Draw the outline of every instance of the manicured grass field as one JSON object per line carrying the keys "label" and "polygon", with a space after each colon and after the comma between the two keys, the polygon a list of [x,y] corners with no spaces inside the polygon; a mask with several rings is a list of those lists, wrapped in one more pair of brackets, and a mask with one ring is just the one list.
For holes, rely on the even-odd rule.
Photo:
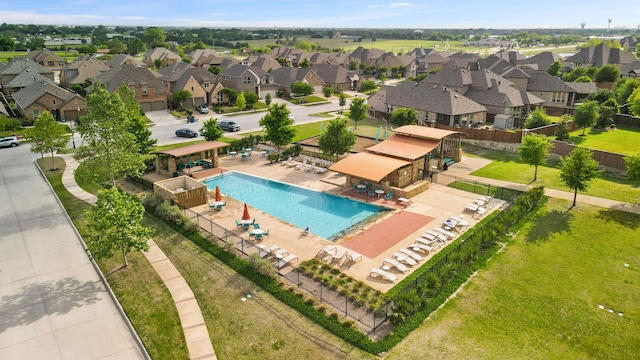
{"label": "manicured grass field", "polygon": [[631,127],[619,126],[614,130],[587,129],[584,136],[579,136],[583,133],[581,129],[570,133],[570,141],[577,145],[589,148],[629,155],[640,153],[640,129]]}
{"label": "manicured grass field", "polygon": [[[534,167],[521,161],[518,154],[495,150],[489,150],[464,144],[464,151],[478,155],[484,158],[494,160],[491,164],[471,173],[473,175],[524,184],[529,184],[533,179]],[[620,176],[605,172],[591,182],[590,188],[583,194],[631,203],[640,203],[640,192],[637,186],[630,181]],[[539,166],[536,184],[555,189],[570,191],[560,180],[560,171],[559,164],[550,160],[545,166]]]}
{"label": "manicured grass field", "polygon": [[640,236],[640,215],[631,214],[583,205],[579,205],[569,211],[570,202],[551,199],[534,221],[521,230],[502,252],[496,255],[482,271],[447,304],[435,313],[418,329],[389,353],[388,359],[413,359],[436,358],[459,359],[635,359],[640,351],[640,308],[637,304],[637,296],[640,292],[640,248],[637,240]]}

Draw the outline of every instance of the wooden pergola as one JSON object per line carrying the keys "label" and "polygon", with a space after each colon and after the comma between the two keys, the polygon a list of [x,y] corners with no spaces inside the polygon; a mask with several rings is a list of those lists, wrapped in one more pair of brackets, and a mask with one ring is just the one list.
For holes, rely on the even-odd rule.
{"label": "wooden pergola", "polygon": [[208,141],[210,142],[199,143],[178,148],[153,152],[156,156],[156,172],[160,173],[164,172],[170,174],[174,174],[178,172],[178,165],[186,165],[190,162],[194,163],[200,161],[209,163],[213,169],[219,165],[218,149],[228,147],[229,143],[217,141]]}

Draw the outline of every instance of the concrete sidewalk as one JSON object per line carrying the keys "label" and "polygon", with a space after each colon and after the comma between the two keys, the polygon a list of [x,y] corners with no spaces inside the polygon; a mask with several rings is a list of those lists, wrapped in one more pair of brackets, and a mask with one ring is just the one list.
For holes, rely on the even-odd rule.
{"label": "concrete sidewalk", "polygon": [[[217,359],[201,311],[193,293],[184,279],[175,267],[153,240],[148,240],[149,251],[143,253],[164,283],[171,294],[179,315],[189,353],[191,359],[203,360],[208,359]],[[66,166],[62,180],[64,186],[76,197],[94,205],[98,198],[79,187],[75,180],[73,173],[79,164],[71,155],[60,155],[66,161]]]}

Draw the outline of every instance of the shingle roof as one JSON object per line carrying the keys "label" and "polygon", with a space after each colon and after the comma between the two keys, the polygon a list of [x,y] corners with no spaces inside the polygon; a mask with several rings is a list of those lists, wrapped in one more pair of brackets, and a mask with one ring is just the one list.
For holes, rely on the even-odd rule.
{"label": "shingle roof", "polygon": [[349,71],[344,66],[338,65],[334,65],[326,63],[315,64],[311,67],[325,83],[346,83],[350,82],[349,75],[350,77]]}
{"label": "shingle roof", "polygon": [[194,66],[185,62],[178,62],[161,68],[156,71],[162,75],[161,80],[168,82],[174,82],[178,80],[184,73],[187,69],[194,68]]}
{"label": "shingle roof", "polygon": [[145,66],[147,65],[143,62],[138,60],[131,56],[127,54],[119,54],[114,57],[105,63],[110,67],[115,67],[120,66],[126,64],[131,64],[141,66]]}
{"label": "shingle roof", "polygon": [[538,69],[546,71],[549,67],[551,65],[557,61],[563,61],[562,57],[549,51],[544,51],[546,52],[539,53],[530,57],[523,61],[523,64],[536,64]]}
{"label": "shingle roof", "polygon": [[573,89],[558,77],[553,76],[542,70],[536,70],[526,66],[522,66],[521,70],[526,73],[529,77],[528,85],[526,90],[529,91],[554,92],[573,92]]}
{"label": "shingle roof", "polygon": [[485,107],[470,99],[456,92],[438,85],[433,85],[421,82],[416,84],[412,83],[404,83],[398,86],[385,86],[372,96],[385,96],[384,103],[390,104],[394,106],[414,109],[450,115],[458,115],[488,111]]}
{"label": "shingle roof", "polygon": [[35,73],[42,74],[53,74],[54,71],[46,68],[34,61],[21,57],[19,58],[13,58],[6,67],[0,68],[0,74],[19,74],[25,72]]}
{"label": "shingle roof", "polygon": [[210,56],[218,56],[217,50],[213,49],[196,49],[187,54],[187,55],[191,60],[192,58],[192,63],[198,62],[201,58],[207,58]]}
{"label": "shingle roof", "polygon": [[276,84],[284,86],[291,86],[294,82],[299,81],[303,81],[307,77],[310,72],[316,72],[310,68],[296,68],[282,67],[270,73],[274,77]]}
{"label": "shingle roof", "polygon": [[630,63],[636,61],[636,59],[633,53],[622,49],[612,48],[603,43],[601,44],[582,49],[577,53],[565,60],[568,62],[586,64],[591,64],[597,67],[601,67],[608,64],[617,64],[617,65]]}
{"label": "shingle roof", "polygon": [[156,47],[148,52],[146,55],[148,57],[153,61],[157,59],[166,59],[164,58],[176,59],[181,62],[181,57],[177,54],[164,47]]}
{"label": "shingle roof", "polygon": [[93,79],[103,72],[108,71],[109,67],[94,57],[84,57],[84,56],[66,65],[62,68],[62,71],[65,75],[65,81],[69,84],[83,84],[86,80]]}
{"label": "shingle roof", "polygon": [[410,165],[411,163],[406,161],[386,156],[365,152],[355,154],[351,155],[335,163],[329,167],[329,170],[376,182],[380,181],[390,173],[400,168]]}
{"label": "shingle roof", "polygon": [[36,82],[48,82],[53,83],[53,80],[42,75],[38,73],[26,72],[22,72],[24,73],[19,74],[9,81],[3,84],[3,88],[23,88],[28,86]]}
{"label": "shingle roof", "polygon": [[48,81],[44,81],[42,82],[35,82],[13,94],[15,101],[24,109],[39,99],[44,95],[48,93],[56,97],[66,103],[76,97],[80,97],[79,95],[54,84]]}
{"label": "shingle roof", "polygon": [[579,94],[589,94],[598,92],[599,90],[597,87],[595,82],[565,82],[566,85],[573,89],[573,92],[575,92]]}
{"label": "shingle roof", "polygon": [[252,72],[253,75],[256,75],[254,71],[249,68],[250,67],[245,65],[239,64],[235,64],[224,70],[223,71],[220,75],[236,78],[237,78],[241,77],[244,73],[248,71]]}
{"label": "shingle roof", "polygon": [[427,75],[422,81],[422,82],[433,85],[441,85],[451,87],[458,87],[458,88],[471,85],[472,84],[471,71],[464,68],[448,66],[446,66],[440,70],[436,73]]}
{"label": "shingle roof", "polygon": [[100,82],[107,85],[107,90],[111,92],[115,91],[119,85],[125,83],[132,87],[147,86],[155,88],[155,94],[162,94],[166,93],[166,88],[160,79],[156,77],[151,70],[145,67],[140,67],[133,65],[123,65],[123,66],[112,69],[99,75],[96,79]]}

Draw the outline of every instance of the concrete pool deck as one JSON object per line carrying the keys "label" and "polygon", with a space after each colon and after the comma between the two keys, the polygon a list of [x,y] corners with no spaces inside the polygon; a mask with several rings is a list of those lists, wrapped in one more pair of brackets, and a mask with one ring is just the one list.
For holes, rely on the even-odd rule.
{"label": "concrete pool deck", "polygon": [[[341,271],[359,280],[365,281],[373,288],[385,292],[395,285],[385,280],[370,277],[371,268],[382,267],[382,262],[400,249],[409,247],[423,232],[437,227],[450,216],[462,214],[466,205],[473,202],[480,195],[458,190],[439,184],[430,184],[430,189],[412,198],[412,205],[404,205],[394,200],[385,202],[383,198],[360,196],[360,200],[388,206],[394,208],[383,217],[363,224],[346,236],[333,242],[315,235],[304,236],[303,229],[293,226],[254,208],[249,208],[250,216],[256,220],[262,228],[269,231],[269,236],[260,241],[250,240],[251,244],[268,246],[277,245],[298,256],[299,261],[304,261],[315,257],[320,250],[330,243],[351,252],[352,250],[342,245],[360,234],[366,234],[369,239],[380,239],[383,243],[375,246],[387,248],[372,258],[364,256],[361,262],[343,264]],[[346,178],[342,175],[329,171],[322,174],[300,170],[277,163],[272,165],[264,158],[258,157],[243,161],[239,158],[221,157],[220,168],[193,172],[194,178],[201,179],[217,174],[221,171],[236,171],[343,196],[350,189],[345,186]],[[228,205],[220,211],[210,210],[206,204],[191,209],[210,219],[217,224],[230,230],[248,240],[247,231],[240,229],[236,230],[235,220],[240,220],[244,204],[223,195]],[[401,211],[424,215],[424,225],[414,226],[415,230],[398,238],[399,223],[393,226],[376,226],[399,214]],[[400,281],[432,256],[444,247],[425,255],[425,259],[405,273],[391,271]],[[481,218],[468,213],[464,216],[472,228]],[[288,272],[295,263],[282,269],[281,272]],[[499,205],[489,211],[497,209]]]}

